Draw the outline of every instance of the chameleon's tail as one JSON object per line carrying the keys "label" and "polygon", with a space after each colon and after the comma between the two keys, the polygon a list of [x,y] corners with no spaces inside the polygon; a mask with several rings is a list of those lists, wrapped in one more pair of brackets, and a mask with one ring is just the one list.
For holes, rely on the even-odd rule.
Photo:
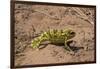
{"label": "chameleon's tail", "polygon": [[34,48],[38,48],[41,42],[41,41],[40,37],[35,38],[33,41],[32,39],[32,44],[30,45]]}
{"label": "chameleon's tail", "polygon": [[45,34],[44,33],[42,34],[38,37],[33,40],[32,41],[31,47],[32,46],[34,48],[39,48],[40,43],[46,40]]}

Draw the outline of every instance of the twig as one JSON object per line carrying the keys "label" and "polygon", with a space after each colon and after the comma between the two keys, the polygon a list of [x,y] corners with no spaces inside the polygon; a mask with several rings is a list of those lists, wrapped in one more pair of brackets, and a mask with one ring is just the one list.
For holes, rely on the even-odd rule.
{"label": "twig", "polygon": [[87,15],[86,15],[78,8],[74,8],[72,7],[73,10],[76,11],[79,15],[76,16],[79,17],[82,19],[84,19],[84,20],[89,22],[90,24],[94,25],[93,21],[89,20]]}

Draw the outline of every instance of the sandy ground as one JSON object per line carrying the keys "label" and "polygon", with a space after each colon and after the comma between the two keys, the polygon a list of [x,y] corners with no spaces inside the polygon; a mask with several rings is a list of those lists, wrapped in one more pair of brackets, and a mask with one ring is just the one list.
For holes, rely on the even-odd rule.
{"label": "sandy ground", "polygon": [[[69,63],[74,62],[72,63],[79,62],[83,62],[94,61],[95,58],[94,57],[95,46],[94,43],[95,38],[94,37],[94,9],[92,8],[85,8],[61,6],[39,5],[35,5],[19,4],[15,4],[15,66],[26,65],[44,64],[61,63]],[[67,29],[65,28],[74,30],[76,34],[77,35],[73,38],[71,39],[75,42],[73,42],[68,45],[72,46],[74,51],[75,51],[75,55],[72,55],[67,52],[63,47],[64,46],[49,44],[47,44],[45,48],[39,50],[31,48],[31,42],[35,37],[36,36],[42,32],[42,31],[46,31],[50,29]]]}

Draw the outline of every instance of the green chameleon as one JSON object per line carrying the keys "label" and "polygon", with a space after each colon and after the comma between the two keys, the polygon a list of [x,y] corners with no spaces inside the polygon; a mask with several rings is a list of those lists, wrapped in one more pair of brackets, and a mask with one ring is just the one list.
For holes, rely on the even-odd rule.
{"label": "green chameleon", "polygon": [[32,40],[32,47],[35,48],[39,48],[40,44],[45,41],[48,41],[53,44],[60,44],[60,43],[64,44],[64,47],[67,51],[72,52],[74,51],[67,45],[68,40],[74,37],[75,36],[75,32],[69,29],[64,30],[50,29],[49,31],[45,32],[44,32],[38,37],[34,38],[34,40]]}

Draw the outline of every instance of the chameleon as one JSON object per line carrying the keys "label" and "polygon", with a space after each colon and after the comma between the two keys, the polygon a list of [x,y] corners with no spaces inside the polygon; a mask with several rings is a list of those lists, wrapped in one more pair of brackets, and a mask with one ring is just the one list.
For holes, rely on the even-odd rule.
{"label": "chameleon", "polygon": [[45,41],[48,41],[53,44],[60,44],[60,43],[64,44],[64,48],[68,51],[73,53],[73,50],[69,47],[67,43],[69,39],[73,38],[74,36],[75,38],[75,32],[73,30],[69,29],[61,30],[63,29],[59,30],[55,29],[51,29],[46,32],[41,33],[43,34],[39,34],[41,35],[37,37],[32,40],[31,46],[34,48],[39,48],[40,44]]}

